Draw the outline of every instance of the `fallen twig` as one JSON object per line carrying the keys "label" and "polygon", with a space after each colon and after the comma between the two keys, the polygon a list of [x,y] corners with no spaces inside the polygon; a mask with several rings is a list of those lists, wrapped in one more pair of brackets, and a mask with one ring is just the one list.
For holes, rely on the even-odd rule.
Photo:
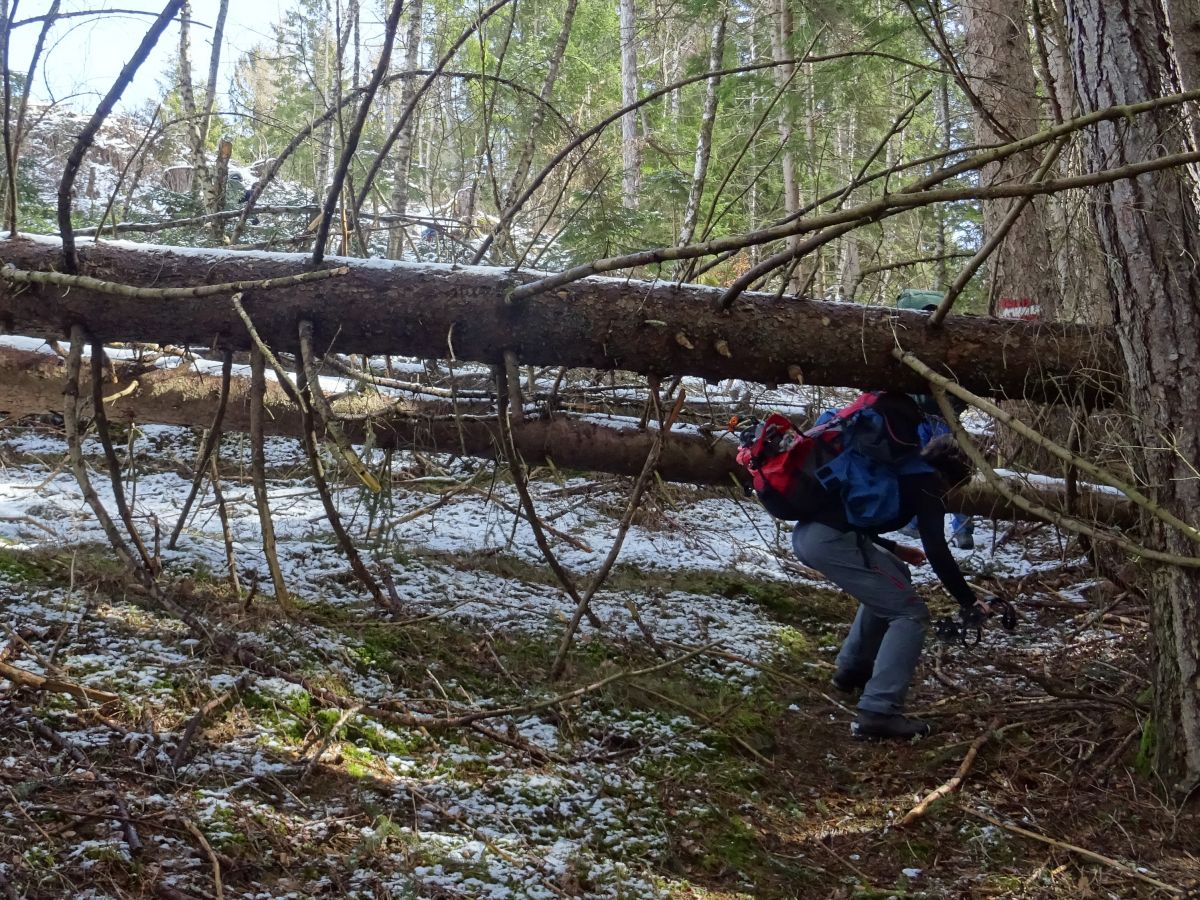
{"label": "fallen twig", "polygon": [[367,468],[359,458],[349,439],[339,425],[337,418],[324,395],[319,382],[319,375],[312,343],[313,335],[313,327],[311,321],[303,320],[299,323],[300,359],[308,381],[309,397],[327,432],[341,456],[358,479],[373,493],[378,493],[382,490],[379,481]]}
{"label": "fallen twig", "polygon": [[177,746],[172,760],[173,766],[177,769],[181,768],[186,762],[191,743],[206,719],[217,712],[225,709],[246,686],[250,678],[249,673],[243,673],[227,691],[211,699],[201,706],[188,722]]}
{"label": "fallen twig", "polygon": [[362,705],[355,705],[344,709],[327,733],[323,736],[311,758],[307,762],[300,777],[301,783],[310,777],[339,731],[347,721],[362,710]]}
{"label": "fallen twig", "polygon": [[[670,412],[664,419],[660,419],[658,432],[630,495],[626,508],[618,525],[616,537],[601,567],[593,576],[584,595],[579,600],[572,617],[564,631],[550,674],[552,680],[559,678],[564,670],[569,650],[580,621],[589,608],[590,603],[607,578],[619,555],[620,551],[646,488],[657,467],[664,441],[681,409],[685,398],[685,392],[681,390]],[[657,394],[652,391],[651,398],[657,408]]]}
{"label": "fallen twig", "polygon": [[132,511],[125,495],[121,466],[112,443],[103,393],[105,353],[102,342],[93,340],[91,344],[91,357],[90,361],[93,403],[92,416],[97,436],[101,443],[110,478],[115,503],[120,517],[135,548],[138,552],[146,571],[153,574],[157,572],[157,556],[150,554],[133,522]]}
{"label": "fallen twig", "polygon": [[96,769],[88,756],[75,744],[64,737],[40,719],[30,718],[27,722],[33,731],[49,743],[67,753],[76,764],[88,771],[103,785],[110,795],[120,817],[113,818],[120,823],[125,840],[132,855],[138,853],[143,846],[122,796],[114,783]]}
{"label": "fallen twig", "polygon": [[261,349],[256,345],[250,351],[251,374],[250,415],[251,471],[255,501],[262,533],[263,551],[273,584],[277,601],[286,615],[292,615],[293,609],[290,594],[279,563],[266,479],[265,442],[264,432],[265,362]]}
{"label": "fallen twig", "polygon": [[1072,690],[1048,676],[1038,674],[1009,659],[998,658],[993,661],[998,668],[1022,677],[1042,688],[1047,694],[1060,699],[1094,702],[1114,705],[1133,710],[1144,709],[1145,707],[1128,698],[1099,694],[1088,694]]}
{"label": "fallen twig", "polygon": [[209,860],[212,868],[214,884],[214,891],[216,900],[224,900],[224,894],[221,873],[220,863],[210,844],[200,829],[190,819],[180,816],[175,817],[199,843]]}
{"label": "fallen twig", "polygon": [[1024,837],[1072,852],[1092,861],[1115,869],[1131,877],[1152,885],[1173,895],[1184,896],[1185,890],[1156,879],[1127,864],[1079,846],[1057,840],[1006,822],[975,809],[963,806],[964,811],[988,823]]}
{"label": "fallen twig", "polygon": [[495,371],[497,390],[497,420],[500,436],[501,450],[508,464],[512,479],[519,496],[538,547],[551,570],[576,607],[583,609],[593,627],[600,629],[604,625],[595,614],[584,604],[575,581],[558,560],[549,544],[543,524],[538,516],[528,484],[528,473],[524,463],[517,451],[509,423],[507,408],[509,394],[505,366],[496,366]]}
{"label": "fallen twig", "polygon": [[[316,403],[315,384],[309,377],[315,377],[315,366],[311,361],[311,325],[307,332],[308,350],[304,349],[306,345],[305,321],[300,326],[301,355],[296,359],[296,389],[300,397],[307,401],[300,404],[303,423],[302,440],[312,476],[328,522],[343,553],[347,559],[354,574],[380,608],[387,612],[395,612],[378,581],[367,567],[344,525],[325,476],[324,467],[320,454],[314,411]],[[363,474],[365,470],[350,449],[350,457],[354,458]],[[372,476],[371,480],[377,491],[379,486]]]}
{"label": "fallen twig", "polygon": [[177,288],[147,288],[106,281],[88,276],[50,272],[21,270],[6,264],[0,270],[0,279],[15,283],[29,283],[53,285],[69,288],[78,287],[83,290],[131,298],[162,300],[197,298],[253,290],[257,292],[317,281],[348,274],[350,269],[345,266],[256,281],[242,281]]}
{"label": "fallen twig", "polygon": [[0,677],[22,686],[36,690],[67,694],[74,697],[85,705],[89,702],[102,704],[115,703],[120,699],[119,695],[81,685],[59,678],[40,675],[11,665],[0,660]]}
{"label": "fallen twig", "polygon": [[240,598],[241,594],[240,580],[238,574],[233,533],[227,506],[220,484],[220,475],[217,458],[214,456],[209,459],[209,475],[215,499],[226,554],[230,585],[236,596]]}
{"label": "fallen twig", "polygon": [[232,352],[227,350],[223,353],[220,391],[217,406],[212,423],[206,434],[197,462],[194,478],[188,495],[183,505],[179,518],[167,544],[167,549],[175,549],[179,537],[184,527],[190,511],[209,467],[208,463],[221,439],[221,428],[227,407],[231,388]]}
{"label": "fallen twig", "polygon": [[[684,711],[691,717],[708,726],[712,726],[718,717],[710,716],[688,704],[642,685],[636,685],[635,689],[676,707]],[[766,768],[773,768],[773,762],[741,738],[736,735],[718,731],[720,735],[732,741]]]}
{"label": "fallen twig", "polygon": [[[546,532],[559,540],[587,553],[594,553],[593,548],[581,540],[548,524],[544,517],[537,517],[540,525]],[[474,484],[469,484],[465,488],[488,498],[488,501],[510,513],[527,521],[531,521],[526,511],[516,507],[501,500],[488,491]],[[433,504],[435,508],[443,503]]]}
{"label": "fallen twig", "polygon": [[930,792],[900,820],[897,827],[906,827],[925,815],[934,802],[960,788],[974,764],[980,750],[987,741],[991,739],[1000,725],[1000,717],[991,720],[983,731],[970,745],[956,773],[948,780]]}

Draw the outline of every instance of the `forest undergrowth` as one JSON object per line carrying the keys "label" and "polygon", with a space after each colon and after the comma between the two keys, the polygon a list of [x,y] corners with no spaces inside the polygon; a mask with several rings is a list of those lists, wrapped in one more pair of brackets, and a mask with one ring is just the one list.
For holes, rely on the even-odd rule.
{"label": "forest undergrowth", "polygon": [[[205,499],[177,551],[163,552],[164,582],[175,602],[228,631],[274,668],[270,676],[206,642],[156,607],[118,565],[79,501],[57,428],[44,423],[0,436],[0,579],[4,631],[0,641],[0,888],[8,897],[1123,897],[1181,893],[1199,877],[1197,812],[1166,805],[1144,762],[1154,725],[1145,717],[1148,643],[1143,600],[1097,577],[1078,550],[1047,526],[981,526],[979,550],[956,553],[971,579],[1017,600],[1022,622],[1012,635],[992,628],[976,648],[931,641],[909,705],[938,725],[934,736],[913,745],[852,744],[847,733],[852,712],[826,687],[833,655],[853,612],[848,600],[788,561],[785,543],[762,511],[716,492],[658,485],[628,536],[626,560],[596,599],[600,628],[585,626],[561,681],[548,676],[569,603],[539,563],[502,473],[489,474],[483,496],[463,491],[435,510],[389,528],[463,480],[462,462],[395,456],[388,510],[370,510],[351,488],[338,495],[375,566],[390,570],[400,614],[388,620],[364,596],[320,524],[317,500],[294,464],[295,444],[274,441],[272,498],[297,611],[288,617],[256,584],[256,517],[231,444],[225,486],[244,581],[239,593],[228,585],[216,512]],[[587,572],[621,514],[622,481],[542,471],[534,489],[568,563]],[[126,435],[137,505],[168,531],[187,490],[196,435],[165,427]],[[902,825],[910,809],[963,768],[963,784]],[[490,714],[454,728],[436,722],[481,709]],[[92,465],[103,466],[99,446],[86,442]],[[417,711],[423,724],[406,727],[398,717]]]}

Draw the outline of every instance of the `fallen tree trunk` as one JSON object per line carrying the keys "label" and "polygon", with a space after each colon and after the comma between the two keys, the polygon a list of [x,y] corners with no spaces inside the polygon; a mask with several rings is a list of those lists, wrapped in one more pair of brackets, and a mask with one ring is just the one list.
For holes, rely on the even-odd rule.
{"label": "fallen tree trunk", "polygon": [[[384,448],[413,449],[492,459],[501,457],[494,416],[454,415],[448,403],[399,401],[369,393],[330,398],[343,429],[353,441]],[[609,426],[565,416],[525,421],[512,430],[517,449],[528,464],[554,463],[559,468],[635,476],[641,471],[655,434],[629,426]],[[148,368],[117,361],[113,380],[104,390],[110,422],[206,427],[212,421],[220,393],[220,377],[182,368]],[[4,348],[0,353],[0,410],[13,418],[62,410],[65,364],[56,355]],[[733,485],[743,472],[734,462],[735,443],[726,436],[693,428],[671,433],[664,442],[657,470],[663,480],[704,485]],[[956,511],[1001,519],[1027,519],[1031,517],[994,493],[981,481],[952,495],[949,506]],[[1136,509],[1119,495],[1082,489],[1078,495],[1078,514],[1108,525],[1131,527],[1136,521]],[[300,437],[303,426],[302,417],[276,382],[267,382],[265,430],[272,435]],[[232,432],[249,430],[249,379],[234,377],[222,428]],[[1027,489],[1042,505],[1062,509],[1064,498],[1061,486],[1040,482]],[[91,397],[90,384],[81,386],[80,397]]]}
{"label": "fallen tree trunk", "polygon": [[[923,389],[924,381],[890,356],[897,343],[977,393],[1054,402],[1080,394],[1088,397],[1119,392],[1121,376],[1108,370],[1119,354],[1110,332],[1089,327],[954,316],[938,329],[926,329],[924,313],[748,294],[731,311],[718,311],[719,288],[591,277],[514,303],[505,302],[510,291],[533,276],[491,268],[340,259],[329,263],[349,267],[346,275],[272,291],[246,291],[243,302],[262,337],[275,349],[295,350],[299,321],[312,320],[319,352],[393,354],[500,364],[509,349],[524,364],[627,370],[663,376],[690,375],[711,379],[738,378],[770,384],[792,382],[865,388]],[[84,286],[31,285],[0,280],[0,324],[10,332],[60,338],[72,324],[82,324],[91,336],[107,342],[139,341],[248,349],[247,331],[224,296],[178,299],[115,295]],[[305,256],[80,242],[80,273],[116,283],[155,289],[284,277],[309,270]],[[0,262],[22,270],[49,271],[56,267],[61,252],[57,240],[0,240]]]}

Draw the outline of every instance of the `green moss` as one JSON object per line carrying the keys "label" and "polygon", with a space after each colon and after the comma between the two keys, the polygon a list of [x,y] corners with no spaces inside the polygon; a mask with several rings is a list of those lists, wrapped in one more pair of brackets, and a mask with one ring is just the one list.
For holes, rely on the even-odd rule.
{"label": "green moss", "polygon": [[1137,754],[1134,761],[1134,769],[1144,777],[1150,777],[1154,770],[1154,759],[1157,747],[1157,730],[1154,718],[1147,718],[1143,726]]}
{"label": "green moss", "polygon": [[22,860],[29,869],[34,871],[43,870],[54,870],[57,866],[56,860],[52,852],[44,844],[40,844],[27,849],[22,855]]}
{"label": "green moss", "polygon": [[7,548],[0,548],[0,577],[16,582],[27,582],[44,580],[46,573],[44,569],[36,565],[29,554]]}
{"label": "green moss", "polygon": [[345,730],[346,739],[358,745],[365,745],[378,753],[402,755],[410,755],[418,751],[425,743],[424,738],[417,732],[400,733],[380,726],[372,720],[360,719],[348,724]]}
{"label": "green moss", "polygon": [[778,630],[777,636],[784,651],[793,661],[808,661],[814,657],[815,651],[809,637],[791,626],[784,626]]}

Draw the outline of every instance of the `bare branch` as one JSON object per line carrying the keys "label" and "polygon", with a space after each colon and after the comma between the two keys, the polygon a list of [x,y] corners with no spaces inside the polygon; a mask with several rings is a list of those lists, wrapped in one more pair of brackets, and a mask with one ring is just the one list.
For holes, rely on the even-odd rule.
{"label": "bare branch", "polygon": [[66,161],[58,192],[58,222],[63,244],[63,267],[67,274],[76,274],[77,264],[71,218],[74,182],[86,153],[103,123],[132,80],[137,71],[149,55],[168,25],[179,12],[185,0],[168,0],[167,4],[151,26],[137,49],[123,68],[78,138]]}

